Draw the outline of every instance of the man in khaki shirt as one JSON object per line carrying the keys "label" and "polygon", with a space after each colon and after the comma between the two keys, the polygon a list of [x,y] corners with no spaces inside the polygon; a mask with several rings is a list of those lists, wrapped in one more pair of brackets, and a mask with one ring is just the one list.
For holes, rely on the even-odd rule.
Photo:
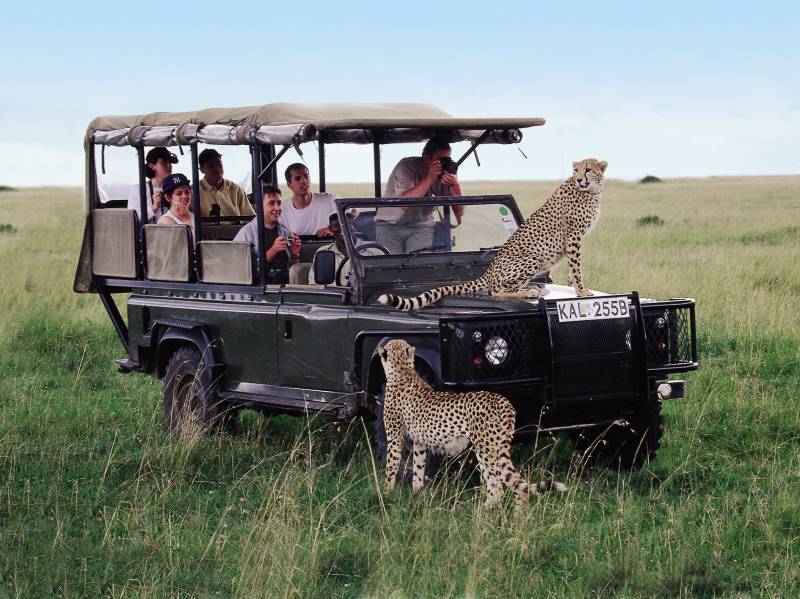
{"label": "man in khaki shirt", "polygon": [[220,154],[214,149],[207,148],[201,152],[198,157],[199,168],[204,176],[200,181],[200,196],[201,216],[251,216],[256,213],[248,200],[245,191],[237,184],[223,178],[224,172]]}

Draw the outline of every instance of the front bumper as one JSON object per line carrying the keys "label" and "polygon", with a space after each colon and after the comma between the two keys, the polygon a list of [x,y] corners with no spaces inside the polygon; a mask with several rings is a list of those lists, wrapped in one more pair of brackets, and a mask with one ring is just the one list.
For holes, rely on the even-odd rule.
{"label": "front bumper", "polygon": [[440,318],[440,340],[442,351],[442,383],[445,388],[500,388],[539,386],[546,387],[553,400],[562,402],[596,400],[606,397],[629,397],[647,391],[647,380],[665,380],[670,373],[691,371],[698,368],[696,343],[695,302],[690,299],[641,302],[637,293],[624,295],[630,308],[626,318],[560,323],[557,314],[558,303],[566,300],[540,299],[535,310],[495,314],[444,316]]}

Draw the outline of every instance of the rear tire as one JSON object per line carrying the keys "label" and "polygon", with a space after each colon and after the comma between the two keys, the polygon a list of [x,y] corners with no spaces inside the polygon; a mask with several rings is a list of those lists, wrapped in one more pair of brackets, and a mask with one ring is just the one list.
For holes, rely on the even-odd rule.
{"label": "rear tire", "polygon": [[201,353],[193,346],[182,346],[173,353],[168,363],[164,380],[163,398],[164,418],[167,429],[172,433],[179,436],[205,434],[220,430],[232,431],[235,427],[237,413],[232,409],[230,405],[219,398],[216,392],[217,381],[213,380],[208,366],[204,364]]}

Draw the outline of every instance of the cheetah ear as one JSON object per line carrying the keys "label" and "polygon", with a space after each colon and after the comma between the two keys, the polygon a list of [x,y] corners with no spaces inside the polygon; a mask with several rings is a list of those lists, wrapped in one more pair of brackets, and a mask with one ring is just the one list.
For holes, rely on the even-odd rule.
{"label": "cheetah ear", "polygon": [[385,348],[383,347],[379,347],[381,348],[378,348],[377,352],[381,359],[385,359],[387,353]]}
{"label": "cheetah ear", "polygon": [[408,356],[411,361],[413,361],[415,353],[415,349],[413,346],[409,345],[407,349]]}
{"label": "cheetah ear", "polygon": [[573,161],[572,163],[573,169],[577,169],[579,162]]}
{"label": "cheetah ear", "polygon": [[599,161],[599,163],[598,163],[600,167],[602,172],[605,172],[608,164],[607,163],[606,161]]}

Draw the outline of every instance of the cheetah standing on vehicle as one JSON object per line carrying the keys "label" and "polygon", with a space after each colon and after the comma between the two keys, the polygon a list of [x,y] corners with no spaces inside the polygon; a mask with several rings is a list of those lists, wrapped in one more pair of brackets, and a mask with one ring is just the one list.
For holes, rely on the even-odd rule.
{"label": "cheetah standing on vehicle", "polygon": [[421,308],[446,296],[470,293],[487,288],[492,296],[506,297],[537,298],[541,293],[539,288],[530,284],[530,279],[556,265],[565,255],[568,259],[572,283],[578,297],[591,296],[591,292],[583,286],[581,267],[581,240],[596,224],[599,214],[607,162],[588,158],[578,162],[573,162],[574,174],[554,191],[547,201],[526,220],[497,253],[483,275],[473,281],[436,288],[409,299],[383,293],[377,300],[379,304],[387,304],[404,311]]}
{"label": "cheetah standing on vehicle", "polygon": [[[386,460],[386,493],[393,491],[406,435],[413,441],[413,491],[419,491],[423,485],[427,449],[449,455],[457,455],[472,445],[487,492],[486,506],[491,507],[500,499],[503,484],[514,490],[520,504],[528,501],[529,486],[516,471],[510,458],[510,449],[515,423],[515,410],[505,397],[485,391],[462,393],[437,392],[420,378],[414,368],[414,348],[404,340],[394,339],[378,350],[386,376],[386,390],[383,416],[388,446]],[[546,480],[532,488],[534,493],[550,490],[566,491],[565,484]]]}

